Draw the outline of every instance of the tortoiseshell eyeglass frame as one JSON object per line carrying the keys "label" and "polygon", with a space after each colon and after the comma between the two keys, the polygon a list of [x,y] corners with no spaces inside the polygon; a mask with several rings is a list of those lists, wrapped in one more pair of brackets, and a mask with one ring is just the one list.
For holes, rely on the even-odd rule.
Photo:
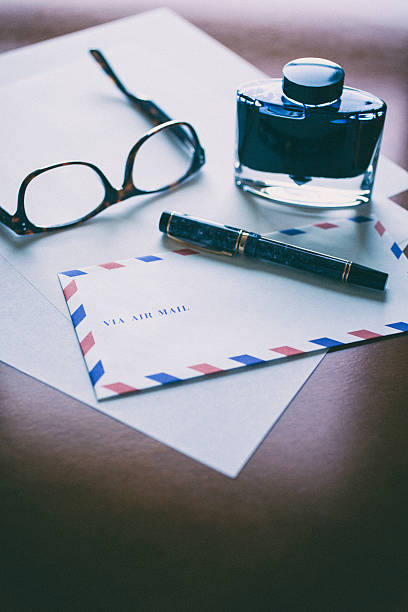
{"label": "tortoiseshell eyeglass frame", "polygon": [[[93,49],[89,51],[104,71],[134,106],[152,120],[155,126],[141,137],[131,149],[127,158],[123,183],[121,189],[115,189],[105,175],[97,166],[90,162],[74,161],[64,162],[36,170],[27,175],[22,182],[18,193],[17,210],[14,215],[10,215],[7,211],[0,207],[0,222],[17,234],[23,235],[47,232],[74,226],[84,222],[101,212],[110,206],[134,196],[156,193],[168,190],[177,186],[199,170],[205,164],[205,153],[200,143],[196,132],[192,125],[186,122],[173,120],[152,101],[142,96],[137,96],[130,93],[119,79],[100,51]],[[24,203],[26,190],[30,182],[39,175],[47,171],[60,167],[71,165],[84,165],[95,171],[101,180],[105,190],[104,198],[98,206],[86,215],[70,223],[48,227],[41,227],[33,224],[27,216]],[[157,189],[147,191],[137,188],[133,182],[132,173],[136,154],[144,143],[153,135],[172,127],[171,135],[177,138],[181,146],[192,149],[191,163],[188,171],[176,181]]]}

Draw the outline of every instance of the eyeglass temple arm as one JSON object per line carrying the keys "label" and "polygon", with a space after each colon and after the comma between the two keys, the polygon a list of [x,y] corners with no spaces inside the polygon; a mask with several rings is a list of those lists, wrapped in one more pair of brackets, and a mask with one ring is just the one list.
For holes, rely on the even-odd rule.
{"label": "eyeglass temple arm", "polygon": [[98,63],[103,70],[112,80],[122,93],[130,100],[143,112],[151,119],[155,126],[172,120],[165,112],[152,101],[145,98],[136,96],[130,93],[123,84],[115,73],[103,54],[98,49],[91,49],[89,52]]}
{"label": "eyeglass temple arm", "polygon": [[[156,126],[173,120],[163,110],[152,101],[144,97],[140,97],[130,93],[118,77],[106,59],[102,52],[96,49],[91,49],[89,52],[98,63],[103,70],[111,79],[121,92],[145,114]],[[181,142],[186,148],[191,148],[194,144],[186,131],[181,126],[176,126],[173,133]]]}
{"label": "eyeglass temple arm", "polygon": [[11,229],[13,229],[12,224],[13,226],[13,220],[12,222],[13,217],[5,210],[1,207],[0,208],[0,222],[4,224]]}

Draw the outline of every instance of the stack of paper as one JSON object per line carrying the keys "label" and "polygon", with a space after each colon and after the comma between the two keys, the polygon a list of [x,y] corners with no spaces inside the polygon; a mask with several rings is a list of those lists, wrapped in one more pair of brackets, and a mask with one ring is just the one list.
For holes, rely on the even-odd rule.
{"label": "stack of paper", "polygon": [[[125,159],[130,148],[151,125],[131,107],[88,55],[88,48],[101,48],[131,92],[145,91],[174,118],[190,121],[196,128],[207,154],[207,163],[198,177],[168,195],[134,198],[108,210],[91,221],[71,230],[33,237],[17,237],[1,226],[1,269],[3,281],[1,357],[6,362],[230,476],[236,475],[319,361],[322,354],[276,363],[269,367],[243,368],[227,376],[209,377],[153,391],[97,403],[57,278],[59,272],[173,250],[158,231],[158,219],[163,209],[173,209],[265,233],[321,223],[338,224],[351,216],[350,211],[304,212],[259,201],[237,190],[231,177],[235,127],[235,89],[241,82],[259,77],[258,71],[170,12],[162,10],[93,29],[7,54],[0,58],[0,69],[8,94],[2,98],[3,116],[10,117],[3,127],[3,139],[8,145],[1,150],[2,200],[6,209],[14,213],[19,183],[28,172],[51,163],[72,160],[90,161],[100,166],[117,188],[121,185]],[[377,217],[398,244],[408,238],[405,212],[385,198],[408,187],[407,173],[383,159],[378,172],[375,203],[358,211],[358,215]],[[250,284],[257,278],[267,279],[269,302],[272,280],[283,284],[293,280],[301,292],[322,288],[296,277],[249,266],[242,269],[234,268],[234,275],[243,273]],[[218,280],[228,264],[200,256],[179,258],[190,270],[182,282],[191,291],[177,306],[191,299],[197,278],[191,268],[197,265],[206,269],[207,279],[216,271]],[[251,297],[233,312],[247,322],[250,318]],[[234,346],[231,354],[225,353],[225,359],[251,353],[253,346]],[[358,249],[366,242],[363,224],[354,227]],[[344,334],[371,326],[364,320],[344,329]],[[398,323],[397,309],[390,312],[384,324]],[[192,366],[212,361],[205,355],[186,364]],[[163,295],[163,308],[175,301]],[[372,232],[370,240],[380,241],[379,232]],[[250,333],[262,332],[263,326],[253,326]],[[284,335],[279,342],[287,344],[293,341]],[[256,300],[265,317],[265,303]],[[362,298],[377,307],[380,302]]]}

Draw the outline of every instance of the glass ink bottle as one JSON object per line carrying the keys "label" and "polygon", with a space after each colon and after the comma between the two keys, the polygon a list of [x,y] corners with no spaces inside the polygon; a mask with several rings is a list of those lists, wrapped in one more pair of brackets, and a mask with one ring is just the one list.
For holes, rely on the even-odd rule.
{"label": "glass ink bottle", "polygon": [[275,201],[304,207],[335,208],[354,206],[369,202],[372,191],[386,111],[386,102],[365,91],[344,86],[344,71],[338,64],[319,58],[302,58],[287,63],[283,69],[283,79],[267,79],[245,84],[237,90],[237,128],[235,174],[236,185],[242,189]]}

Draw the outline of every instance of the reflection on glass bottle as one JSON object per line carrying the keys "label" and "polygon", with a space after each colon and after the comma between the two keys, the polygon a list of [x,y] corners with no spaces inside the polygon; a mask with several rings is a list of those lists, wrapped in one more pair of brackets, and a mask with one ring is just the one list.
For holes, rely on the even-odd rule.
{"label": "reflection on glass bottle", "polygon": [[343,86],[344,72],[337,64],[318,58],[304,58],[287,63],[283,70],[283,79],[267,79],[246,84],[237,90],[237,131],[235,181],[240,188],[273,200],[293,205],[319,207],[347,207],[369,202],[371,196],[386,110],[385,102],[373,95],[363,91]]}

